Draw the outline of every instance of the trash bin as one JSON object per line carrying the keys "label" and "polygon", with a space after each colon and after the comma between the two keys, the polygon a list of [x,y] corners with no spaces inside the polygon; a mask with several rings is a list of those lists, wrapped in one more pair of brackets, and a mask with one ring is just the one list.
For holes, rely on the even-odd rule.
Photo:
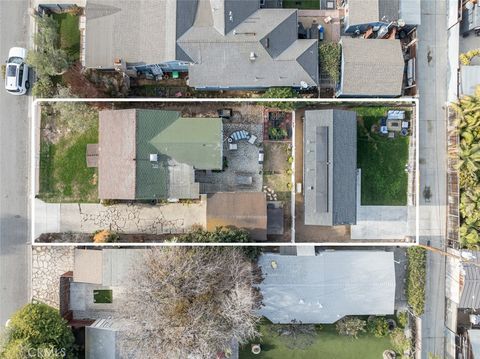
{"label": "trash bin", "polygon": [[324,27],[322,25],[318,25],[318,39],[319,41],[323,41],[324,39]]}

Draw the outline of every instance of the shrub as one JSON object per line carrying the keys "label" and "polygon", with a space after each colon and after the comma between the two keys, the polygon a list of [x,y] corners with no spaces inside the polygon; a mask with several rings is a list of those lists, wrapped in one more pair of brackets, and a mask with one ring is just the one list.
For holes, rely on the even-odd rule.
{"label": "shrub", "polygon": [[[262,96],[262,98],[269,99],[273,98],[274,99],[279,99],[298,98],[298,93],[291,88],[271,88],[265,92]],[[260,103],[267,107],[287,111],[293,111],[296,107],[296,102],[283,102],[277,101],[279,102],[273,101],[275,102],[266,102]]]}
{"label": "shrub", "polygon": [[410,247],[407,251],[408,263],[407,268],[406,289],[407,301],[411,308],[415,316],[419,316],[423,314],[424,310],[425,295],[426,259],[426,253],[424,249],[420,247]]}
{"label": "shrub", "polygon": [[43,303],[33,303],[27,305],[15,312],[11,318],[5,334],[5,343],[0,352],[0,357],[5,358],[24,358],[25,351],[34,350],[38,357],[53,358],[74,358],[74,337],[66,321],[62,318],[57,310]]}
{"label": "shrub", "polygon": [[281,128],[274,127],[270,127],[272,128],[269,128],[269,138],[272,140],[282,140],[288,137],[288,134],[286,130]]}
{"label": "shrub", "polygon": [[404,331],[404,330],[400,328],[395,328],[390,335],[391,344],[394,351],[399,354],[403,356],[403,353],[411,348],[411,343],[409,339],[405,336]]}
{"label": "shrub", "polygon": [[397,319],[398,323],[401,328],[405,328],[408,324],[408,312],[404,311],[405,312],[401,312],[397,313]]}
{"label": "shrub", "polygon": [[352,337],[357,338],[360,333],[365,331],[366,322],[360,318],[354,317],[344,317],[336,323],[336,328],[339,335],[348,336]]}
{"label": "shrub", "polygon": [[480,49],[474,49],[464,53],[460,54],[460,55],[459,59],[462,65],[470,65],[472,59],[475,57],[480,55]]}
{"label": "shrub", "polygon": [[32,88],[32,95],[39,98],[50,98],[54,96],[56,91],[56,87],[53,83],[51,77],[47,76],[42,76],[44,77],[39,77],[37,81],[34,84]]}
{"label": "shrub", "polygon": [[383,337],[387,335],[389,330],[389,327],[388,322],[385,317],[376,317],[367,322],[367,331],[372,334],[376,337]]}
{"label": "shrub", "polygon": [[333,42],[324,43],[319,46],[319,60],[321,68],[325,70],[332,80],[336,83],[338,83],[340,79],[340,72],[341,52],[341,48],[340,44]]}
{"label": "shrub", "polygon": [[118,234],[111,232],[107,230],[99,230],[94,233],[93,238],[93,242],[96,243],[113,243],[118,242],[119,238]]}

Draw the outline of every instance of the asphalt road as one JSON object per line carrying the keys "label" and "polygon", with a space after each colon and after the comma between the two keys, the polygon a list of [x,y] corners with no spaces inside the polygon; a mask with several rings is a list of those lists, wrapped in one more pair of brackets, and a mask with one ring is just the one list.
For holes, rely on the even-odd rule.
{"label": "asphalt road", "polygon": [[[28,150],[29,129],[28,114],[28,96],[13,96],[4,91],[3,78],[0,90],[0,255],[0,330],[13,312],[29,300],[29,271],[28,257],[29,247],[27,243],[29,239],[28,212],[28,165],[29,161]],[[0,61],[5,61],[10,47],[15,46],[27,47],[27,41],[29,21],[27,12],[28,4],[27,0],[0,0]]]}
{"label": "asphalt road", "polygon": [[[420,192],[421,196],[425,187],[430,187],[432,196],[430,202],[426,203],[424,199],[420,199],[420,241],[425,244],[429,241],[431,246],[443,249],[445,245],[446,211],[447,198],[446,193],[446,123],[447,83],[448,60],[447,55],[447,12],[446,1],[425,0],[421,2],[422,9],[421,24],[417,29],[418,42],[417,65],[420,104],[419,105],[419,132]],[[427,258],[426,297],[425,312],[421,321],[421,340],[418,344],[421,348],[421,353],[416,357],[428,358],[429,353],[435,354],[440,358],[444,358],[445,285],[445,257],[428,251]]]}

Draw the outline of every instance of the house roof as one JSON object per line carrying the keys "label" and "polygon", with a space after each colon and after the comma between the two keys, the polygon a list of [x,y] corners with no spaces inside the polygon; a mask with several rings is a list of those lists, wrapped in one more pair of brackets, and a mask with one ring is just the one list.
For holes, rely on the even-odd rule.
{"label": "house roof", "polygon": [[468,335],[470,343],[472,350],[473,358],[476,359],[480,358],[480,329],[470,329],[472,330],[468,330]]}
{"label": "house roof", "polygon": [[480,82],[480,66],[476,65],[470,65],[466,66],[461,66],[460,69],[461,69],[460,73],[461,77],[460,82],[460,93],[463,95],[474,95],[476,88]]}
{"label": "house roof", "polygon": [[[289,323],[294,319],[303,323],[333,323],[347,315],[380,315],[393,314],[395,301],[395,273],[393,252],[371,251],[345,251],[325,251],[316,256],[297,256],[274,254],[264,254],[259,257],[259,264],[263,273],[264,279],[259,285],[264,304],[259,313],[275,323]],[[276,264],[276,269],[271,268],[273,260]]]}
{"label": "house roof", "polygon": [[390,97],[400,96],[402,92],[405,65],[400,40],[362,39],[346,37],[341,37],[342,53],[342,73],[340,95],[347,96],[367,96]]}
{"label": "house roof", "polygon": [[[195,182],[194,169],[216,170],[222,168],[222,123],[220,118],[181,118],[179,111],[133,110],[112,110],[100,112],[99,190],[99,198],[118,199],[194,198],[199,198],[199,184]],[[158,155],[158,161],[153,162],[149,159],[151,154]]]}
{"label": "house roof", "polygon": [[355,25],[361,25],[380,22],[388,22],[399,19],[400,0],[348,0],[348,23],[350,26]]}
{"label": "house roof", "polygon": [[135,173],[136,167],[134,159],[136,158],[135,133],[136,135],[135,122],[135,109],[128,110],[108,111],[99,111],[99,146],[98,169],[98,188],[99,198],[114,199],[135,199]]}
{"label": "house roof", "polygon": [[[241,19],[236,26],[225,27],[225,32],[219,31],[216,17],[220,15],[215,11],[211,12],[209,2],[200,2],[198,13],[203,15],[197,17],[193,27],[178,39],[178,44],[193,61],[189,68],[189,85],[193,87],[255,87],[288,86],[299,87],[302,80],[309,86],[316,86],[318,82],[318,52],[316,40],[297,40],[297,12],[293,9],[258,9],[259,3],[254,1],[255,9],[252,13],[253,6],[249,6],[233,15],[234,19]],[[232,0],[225,2],[232,3],[237,3]],[[254,59],[250,58],[253,52]]]}
{"label": "house roof", "polygon": [[195,8],[195,1],[180,1],[184,16],[177,17],[177,0],[162,1],[152,0],[87,0],[85,9],[86,19],[85,42],[85,55],[84,66],[89,67],[95,67],[111,68],[115,58],[121,58],[130,63],[139,63],[154,64],[176,59],[176,33],[178,28],[180,33],[185,24],[190,27],[194,17],[184,8]]}
{"label": "house roof", "polygon": [[338,110],[309,110],[305,112],[304,129],[304,191],[305,225],[320,225],[327,226],[356,223],[356,189],[357,185],[356,148],[357,136],[356,113],[352,111]]}
{"label": "house roof", "polygon": [[232,226],[245,229],[249,232],[252,240],[262,241],[266,240],[267,228],[267,212],[266,195],[262,192],[222,192],[208,195],[207,200],[207,230],[213,230],[217,227],[225,227]]}
{"label": "house roof", "polygon": [[[459,303],[458,308],[469,308],[480,309],[480,266],[470,263],[463,263],[463,286],[461,286],[461,291]],[[480,262],[479,258],[480,252],[476,251],[472,251],[472,254],[477,258],[477,262]]]}

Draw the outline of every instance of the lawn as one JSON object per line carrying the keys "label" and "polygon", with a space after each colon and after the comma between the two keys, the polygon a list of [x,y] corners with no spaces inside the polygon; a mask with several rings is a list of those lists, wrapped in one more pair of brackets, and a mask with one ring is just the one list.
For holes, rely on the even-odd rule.
{"label": "lawn", "polygon": [[360,108],[356,108],[359,120],[358,122],[357,165],[361,170],[361,205],[407,205],[408,174],[404,171],[408,160],[409,137],[396,136],[395,139],[390,139],[370,130],[373,124],[379,125],[380,118],[385,116],[388,108],[384,107],[364,107]]}
{"label": "lawn", "polygon": [[79,20],[79,16],[74,15],[69,13],[63,13],[59,14],[52,14],[53,18],[59,23],[60,43],[60,47],[66,51],[71,57],[73,61],[79,60],[80,56],[80,39]]}
{"label": "lawn", "polygon": [[39,197],[45,201],[58,203],[63,202],[98,202],[97,187],[97,169],[86,167],[86,145],[90,143],[98,143],[98,125],[95,125],[78,135],[70,136],[63,138],[57,143],[53,144],[43,140],[41,144],[40,165],[40,188]]}
{"label": "lawn", "polygon": [[300,359],[323,358],[348,359],[357,358],[382,358],[383,351],[391,348],[389,337],[377,338],[372,335],[361,335],[356,339],[338,335],[334,325],[322,325],[321,329],[317,329],[318,334],[313,343],[304,349],[290,349],[286,347],[281,337],[270,334],[266,326],[262,325],[260,330],[263,336],[260,341],[262,349],[261,353],[257,355],[252,354],[250,344],[244,346],[240,352],[240,359]]}
{"label": "lawn", "polygon": [[283,3],[283,8],[287,8],[306,9],[320,9],[320,0],[284,0]]}

